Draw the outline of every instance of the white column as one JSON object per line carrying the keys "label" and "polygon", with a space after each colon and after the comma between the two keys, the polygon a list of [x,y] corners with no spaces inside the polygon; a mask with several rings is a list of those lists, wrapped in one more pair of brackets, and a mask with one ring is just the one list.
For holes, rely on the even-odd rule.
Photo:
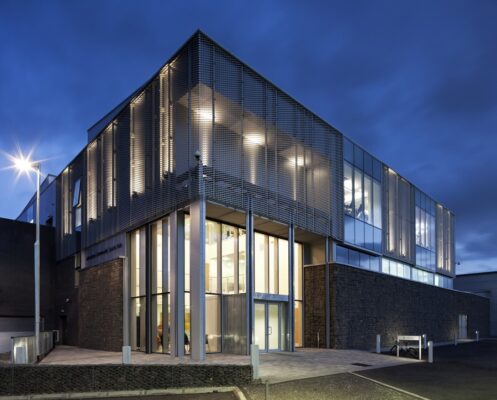
{"label": "white column", "polygon": [[181,211],[175,211],[170,216],[170,260],[169,265],[171,269],[170,272],[171,321],[170,332],[171,356],[176,357],[184,357],[184,277],[185,273],[184,268],[185,241],[184,218],[184,213]]}
{"label": "white column", "polygon": [[330,247],[330,238],[326,236],[325,243],[325,295],[325,324],[326,324],[325,328],[326,348],[331,348],[330,322],[331,311],[330,308],[330,254],[331,256]]}
{"label": "white column", "polygon": [[252,210],[249,208],[246,213],[246,269],[245,273],[246,281],[246,311],[247,333],[247,352],[250,353],[252,348],[251,346],[255,340],[253,339],[255,319],[254,310],[255,282],[254,253],[254,223]]}
{"label": "white column", "polygon": [[196,361],[205,359],[205,224],[206,220],[205,207],[205,200],[201,198],[190,205],[190,318],[191,336],[190,340],[191,348],[191,358]]}
{"label": "white column", "polygon": [[[122,260],[123,276],[123,346],[130,346],[130,287],[130,274],[128,258],[129,256],[128,252],[127,252],[130,246],[126,245],[126,252],[127,256],[122,256],[118,257]],[[130,239],[126,238],[126,243]]]}
{"label": "white column", "polygon": [[294,262],[295,264],[294,247],[295,242],[294,233],[294,225],[290,224],[288,228],[288,267],[289,287],[288,294],[289,292],[288,301],[288,315],[289,347],[288,351],[295,351],[294,340]]}

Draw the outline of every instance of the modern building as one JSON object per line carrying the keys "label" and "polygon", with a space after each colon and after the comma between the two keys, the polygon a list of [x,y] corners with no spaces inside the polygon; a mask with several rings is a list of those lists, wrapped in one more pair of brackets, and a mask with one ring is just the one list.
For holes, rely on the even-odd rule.
{"label": "modern building", "polygon": [[465,274],[460,274],[455,277],[454,282],[454,287],[455,289],[480,295],[486,297],[490,300],[490,325],[489,334],[495,338],[497,335],[497,271],[490,271],[486,272]]}
{"label": "modern building", "polygon": [[[48,174],[41,183],[40,188],[40,223],[49,226],[56,226],[55,214],[56,206],[56,185],[55,181],[56,177],[55,175]],[[36,220],[36,192],[16,219],[16,220],[30,223],[34,223]]]}
{"label": "modern building", "polygon": [[454,273],[454,214],[238,59],[201,32],[196,32],[151,78],[88,130],[88,144],[56,178],[56,268],[67,275],[65,305],[57,305],[65,342],[95,349],[117,350],[128,344],[135,350],[201,358],[212,352],[248,354],[253,343],[263,351],[290,351],[303,346],[372,348],[376,333],[382,333],[389,344],[396,333],[429,333],[436,341],[452,338],[460,315],[467,315],[469,326],[488,326],[488,300],[452,290]]}

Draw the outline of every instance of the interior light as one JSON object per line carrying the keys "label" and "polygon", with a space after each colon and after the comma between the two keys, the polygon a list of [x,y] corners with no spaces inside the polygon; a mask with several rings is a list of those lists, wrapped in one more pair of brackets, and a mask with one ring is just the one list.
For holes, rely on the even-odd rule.
{"label": "interior light", "polygon": [[202,122],[212,122],[212,120],[213,114],[211,109],[205,108],[200,108],[199,110],[198,108],[198,113]]}
{"label": "interior light", "polygon": [[293,166],[297,165],[299,167],[303,167],[305,164],[304,158],[303,156],[299,156],[296,158],[290,158],[289,161],[290,165]]}
{"label": "interior light", "polygon": [[264,145],[265,141],[265,136],[262,134],[256,132],[254,133],[249,133],[245,135],[245,140],[246,138],[247,142],[253,145]]}

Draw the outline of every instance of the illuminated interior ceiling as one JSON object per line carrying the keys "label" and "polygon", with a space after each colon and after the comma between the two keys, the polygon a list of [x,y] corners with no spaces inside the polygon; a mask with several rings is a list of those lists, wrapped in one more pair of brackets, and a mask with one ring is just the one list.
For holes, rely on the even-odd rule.
{"label": "illuminated interior ceiling", "polygon": [[[247,109],[218,92],[215,93],[214,121],[216,125],[220,125],[231,131],[236,133],[240,131],[240,122],[243,117],[243,137],[246,144],[257,146],[265,146],[267,141],[267,147],[274,148],[276,140],[276,135],[285,135],[286,139],[278,142],[278,153],[289,160],[290,165],[304,166],[304,154],[305,150],[312,150],[313,164],[318,165],[329,162],[323,149],[322,155],[317,148],[310,148],[304,145],[303,141],[298,140],[290,133],[284,131],[275,125]],[[193,112],[198,115],[200,123],[212,123],[213,110],[212,103],[212,88],[202,83],[200,83],[191,89],[191,105],[198,105],[197,109],[193,108]],[[179,103],[184,107],[188,108],[188,93],[186,93],[180,98]]]}

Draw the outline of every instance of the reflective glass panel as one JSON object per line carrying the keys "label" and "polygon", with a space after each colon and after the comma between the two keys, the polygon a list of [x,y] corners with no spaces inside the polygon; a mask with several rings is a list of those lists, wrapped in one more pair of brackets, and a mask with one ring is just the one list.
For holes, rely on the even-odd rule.
{"label": "reflective glass panel", "polygon": [[236,254],[236,238],[237,228],[223,224],[222,227],[222,291],[226,294],[232,294],[236,292],[235,278],[236,278],[235,270]]}

